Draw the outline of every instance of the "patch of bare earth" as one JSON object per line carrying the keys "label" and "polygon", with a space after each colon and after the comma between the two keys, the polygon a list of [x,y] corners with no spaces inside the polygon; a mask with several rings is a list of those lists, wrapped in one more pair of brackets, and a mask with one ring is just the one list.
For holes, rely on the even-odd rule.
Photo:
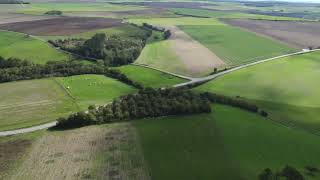
{"label": "patch of bare earth", "polygon": [[63,17],[59,18],[40,20],[23,22],[9,23],[0,25],[0,29],[26,33],[26,34],[39,35],[45,36],[56,35],[70,35],[84,32],[98,29],[107,28],[118,26],[122,26],[122,20],[118,19],[104,18],[82,17]]}
{"label": "patch of bare earth", "polygon": [[226,23],[253,31],[259,34],[265,35],[281,41],[296,48],[306,48],[310,46],[315,47],[320,47],[320,22],[312,22],[290,21],[277,21],[259,20],[237,19],[232,19],[228,20],[224,20]]}
{"label": "patch of bare earth", "polygon": [[93,126],[77,129],[59,132],[49,132],[36,142],[27,158],[22,164],[15,174],[10,179],[52,180],[73,179],[131,179],[143,180],[149,178],[144,162],[135,131],[129,123],[119,123],[100,126]]}
{"label": "patch of bare earth", "polygon": [[169,26],[171,27],[166,27],[171,30],[172,35],[169,39],[171,45],[173,49],[176,53],[179,58],[186,67],[188,72],[193,76],[200,76],[214,71],[214,68],[219,68],[227,66],[220,58],[207,48],[198,42],[194,40],[188,35],[184,32],[178,28],[174,26]]}

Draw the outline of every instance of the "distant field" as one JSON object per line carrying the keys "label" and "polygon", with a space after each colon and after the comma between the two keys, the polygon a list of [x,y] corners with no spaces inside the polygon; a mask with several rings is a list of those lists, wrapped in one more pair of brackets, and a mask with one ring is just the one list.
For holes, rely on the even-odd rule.
{"label": "distant field", "polygon": [[128,22],[139,24],[146,23],[163,26],[168,25],[225,25],[222,23],[214,18],[203,18],[185,17],[182,17],[178,18],[150,18],[132,19],[127,19]]}
{"label": "distant field", "polygon": [[254,101],[269,112],[272,119],[294,126],[300,127],[312,131],[320,132],[320,119],[317,112],[320,110],[320,101],[319,84],[315,83],[320,75],[318,68],[320,67],[320,52],[316,52],[303,55],[295,56],[269,62],[236,71],[221,77],[196,88],[196,90],[203,91],[209,91],[219,93],[230,96],[239,96]]}
{"label": "distant field", "polygon": [[[134,123],[141,141],[142,147],[146,161],[149,166],[151,178],[155,180],[170,179],[182,179],[186,180],[203,179],[257,179],[258,174],[264,169],[268,167],[274,170],[279,170],[288,164],[297,168],[302,172],[305,172],[304,167],[311,164],[316,167],[320,166],[318,153],[320,149],[319,141],[319,137],[308,133],[280,126],[257,115],[234,108],[218,105],[214,105],[212,114],[195,115],[187,116],[158,118],[154,120],[145,120],[135,121]],[[308,177],[308,179],[315,179],[319,178],[319,173],[313,178]]]}
{"label": "distant field", "polygon": [[48,11],[53,10],[59,10],[63,12],[84,11],[124,11],[137,10],[141,10],[145,8],[140,6],[135,6],[117,5],[106,3],[33,3],[27,6],[22,10],[17,11],[20,12],[30,14],[42,14]]}
{"label": "distant field", "polygon": [[86,109],[90,105],[103,105],[107,103],[112,101],[113,99],[122,95],[130,94],[131,93],[136,92],[136,89],[132,87],[114,79],[107,77],[103,75],[80,75],[76,76],[56,78],[59,83],[63,86],[65,90],[69,92],[81,109]]}
{"label": "distant field", "polygon": [[54,49],[48,44],[39,40],[35,39],[32,37],[25,37],[27,36],[19,33],[3,31],[0,30],[0,56],[2,56],[6,58],[15,57],[22,59],[27,59],[35,63],[42,64],[46,63],[47,61],[54,60],[58,61],[61,60],[65,60],[69,59],[68,55],[65,54],[58,51]]}
{"label": "distant field", "polygon": [[129,66],[122,66],[118,68],[122,73],[126,74],[129,78],[134,80],[142,84],[147,87],[159,88],[162,87],[169,87],[186,81],[186,80],[164,73],[154,70],[142,67],[131,65],[127,65]]}
{"label": "distant field", "polygon": [[171,10],[176,13],[182,15],[186,15],[203,17],[220,18],[234,18],[238,19],[239,18],[258,19],[273,20],[277,20],[292,21],[303,20],[302,18],[282,17],[277,16],[273,16],[254,14],[244,13],[232,11],[218,11],[202,9],[197,9],[177,8],[172,8]]}
{"label": "distant field", "polygon": [[194,39],[201,43],[205,46],[212,51],[229,65],[238,65],[280,55],[289,53],[295,51],[295,49],[288,47],[284,44],[279,43],[270,39],[262,37],[250,32],[242,30],[239,28],[226,25],[224,26],[178,26],[188,34]]}
{"label": "distant field", "polygon": [[5,83],[0,84],[0,130],[4,130],[13,129],[30,126],[43,123],[54,120],[59,117],[75,111],[77,110],[77,108],[73,101],[57,83],[51,79],[43,79],[39,80],[34,80],[24,81]]}

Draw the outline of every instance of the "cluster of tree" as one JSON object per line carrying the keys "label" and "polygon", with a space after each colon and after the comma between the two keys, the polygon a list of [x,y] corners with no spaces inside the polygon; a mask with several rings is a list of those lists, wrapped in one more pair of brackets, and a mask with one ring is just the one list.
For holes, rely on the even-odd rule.
{"label": "cluster of tree", "polygon": [[18,59],[19,58],[12,58],[6,59],[0,56],[0,69],[7,68],[18,67],[29,66],[33,65],[30,61]]}
{"label": "cluster of tree", "polygon": [[90,106],[87,112],[81,112],[71,115],[67,118],[59,118],[56,128],[64,129],[67,128],[74,128],[93,124],[97,124],[127,120],[133,120],[138,118],[157,117],[161,116],[185,114],[198,113],[207,113],[211,112],[210,104],[208,100],[200,96],[200,95],[184,89],[154,89],[148,88],[139,91],[137,94],[134,94],[123,96],[115,100],[110,104],[96,108],[94,106]]}
{"label": "cluster of tree", "polygon": [[46,12],[43,14],[50,15],[62,15],[63,14],[62,11],[56,10],[53,10]]}
{"label": "cluster of tree", "polygon": [[263,110],[258,108],[258,106],[254,104],[239,98],[234,98],[218,94],[207,92],[203,93],[200,95],[204,98],[207,98],[210,102],[215,103],[223,104],[231,106],[236,107],[249,111],[256,113],[258,113],[262,116],[265,117],[269,116],[267,112]]}
{"label": "cluster of tree", "polygon": [[163,32],[163,37],[164,39],[168,39],[171,35],[171,31],[164,28],[159,27],[155,26],[152,25],[147,23],[143,23],[142,25],[144,25],[142,26],[148,29],[152,29],[151,30]]}
{"label": "cluster of tree", "polygon": [[[73,61],[53,61],[47,63],[44,65],[35,64],[31,64],[27,66],[20,66],[19,63],[14,67],[7,68],[3,69],[0,69],[0,82],[7,82],[21,80],[37,79],[41,78],[50,77],[60,77],[76,75],[85,74],[99,74],[114,78],[120,81],[133,86],[142,90],[143,86],[141,84],[130,79],[124,74],[122,74],[119,70],[113,69],[95,64],[85,64]],[[7,62],[8,60],[3,61]]]}
{"label": "cluster of tree", "polygon": [[259,180],[276,180],[280,179],[287,180],[303,180],[305,179],[301,173],[293,167],[289,166],[285,166],[280,172],[272,172],[272,170],[268,168],[262,171],[259,175]]}
{"label": "cluster of tree", "polygon": [[105,65],[110,66],[118,66],[128,64],[133,62],[137,59],[141,52],[144,47],[147,40],[151,35],[151,31],[142,29],[143,32],[126,38],[125,37],[121,37],[114,35],[107,37],[106,33],[99,33],[95,34],[92,38],[86,40],[82,39],[76,39],[60,40],[48,41],[53,45],[67,51],[86,57],[95,59],[99,59],[103,60]]}

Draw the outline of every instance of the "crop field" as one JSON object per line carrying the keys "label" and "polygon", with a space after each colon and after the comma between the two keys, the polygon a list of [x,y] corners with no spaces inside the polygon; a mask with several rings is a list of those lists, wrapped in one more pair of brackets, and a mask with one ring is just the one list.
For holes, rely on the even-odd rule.
{"label": "crop field", "polygon": [[318,91],[320,87],[315,81],[319,75],[318,67],[320,66],[320,52],[316,52],[303,55],[295,56],[277,60],[240,70],[224,76],[196,88],[196,90],[203,91],[209,91],[218,93],[222,93],[229,96],[239,96],[254,101],[271,113],[270,117],[275,120],[294,126],[300,127],[312,131],[320,131],[320,119],[316,112],[319,112],[320,106],[320,95]]}
{"label": "crop field", "polygon": [[288,22],[271,21],[253,20],[228,20],[224,22],[226,22],[232,25],[241,27],[257,33],[265,35],[273,38],[288,44],[293,47],[300,48],[316,47],[320,47],[320,38],[314,38],[320,36],[320,22],[298,22],[300,21],[292,22],[288,21]]}
{"label": "crop field", "polygon": [[7,58],[14,57],[22,59],[27,59],[35,63],[42,64],[46,63],[48,61],[53,60],[57,61],[61,60],[65,60],[69,59],[68,55],[65,54],[54,49],[48,44],[32,37],[22,34],[13,32],[1,31],[0,29],[0,56]]}
{"label": "crop field", "polygon": [[102,18],[78,17],[66,17],[62,18],[56,18],[41,20],[21,22],[4,24],[0,25],[0,29],[18,32],[22,32],[22,33],[42,36],[57,35],[70,35],[79,33],[89,31],[106,28],[117,26],[121,26],[122,24],[120,19]]}
{"label": "crop field", "polygon": [[93,126],[61,132],[46,132],[42,137],[37,139],[29,153],[26,155],[25,159],[16,170],[16,172],[11,174],[8,179],[24,179],[28,180],[57,179],[112,179],[119,178],[127,180],[131,179],[148,180],[148,176],[143,159],[139,145],[136,141],[136,136],[131,125],[127,123],[119,123],[100,126]]}
{"label": "crop field", "polygon": [[70,97],[67,94],[54,80],[50,79],[42,79],[40,80],[32,80],[15,82],[5,83],[0,84],[0,95],[1,99],[0,106],[0,130],[4,130],[13,129],[35,125],[47,122],[54,120],[59,117],[75,111],[78,109]]}
{"label": "crop field", "polygon": [[123,66],[116,69],[118,69],[128,77],[131,79],[140,83],[147,87],[159,88],[162,87],[169,87],[174,85],[177,84],[185,82],[186,80],[170,75],[169,74],[154,70],[138,66],[132,65],[126,65],[128,66]]}
{"label": "crop field", "polygon": [[24,9],[17,11],[22,13],[31,14],[42,14],[51,10],[58,10],[64,12],[73,12],[82,11],[86,12],[105,11],[123,11],[140,10],[144,9],[144,7],[138,6],[133,6],[127,5],[129,6],[123,5],[118,5],[106,3],[32,3],[31,5],[27,5]]}
{"label": "crop field", "polygon": [[3,13],[0,9],[0,24],[12,23],[16,22],[29,21],[39,20],[46,19],[54,18],[53,17],[47,16],[38,16],[22,14],[10,13]]}
{"label": "crop field", "polygon": [[203,18],[185,17],[180,17],[178,18],[150,18],[132,19],[127,19],[126,21],[137,24],[147,23],[155,25],[163,26],[170,25],[224,25],[223,23],[214,18]]}
{"label": "crop field", "polygon": [[294,52],[296,49],[288,47],[287,45],[277,42],[267,38],[262,37],[250,32],[241,29],[236,27],[226,26],[179,26],[179,27],[197,41],[201,43],[205,46],[212,51],[229,65],[239,65],[244,63],[253,62],[259,60]]}
{"label": "crop field", "polygon": [[[220,105],[213,105],[213,113],[211,114],[158,118],[155,120],[147,120],[135,121],[134,124],[139,135],[146,162],[149,166],[151,178],[155,180],[171,179],[257,179],[258,174],[265,168],[270,168],[274,170],[279,170],[288,164],[297,168],[301,172],[305,172],[304,167],[311,164],[316,167],[320,166],[318,153],[320,149],[319,141],[319,137],[305,132],[284,127],[262,118],[258,115],[237,109]],[[308,179],[315,179],[319,178],[319,173],[314,177],[308,177]]]}
{"label": "crop field", "polygon": [[127,94],[136,92],[136,89],[132,87],[114,79],[107,77],[103,75],[79,75],[75,76],[56,78],[56,79],[70,95],[75,101],[81,109],[86,109],[90,105],[103,105],[122,95],[126,95]]}

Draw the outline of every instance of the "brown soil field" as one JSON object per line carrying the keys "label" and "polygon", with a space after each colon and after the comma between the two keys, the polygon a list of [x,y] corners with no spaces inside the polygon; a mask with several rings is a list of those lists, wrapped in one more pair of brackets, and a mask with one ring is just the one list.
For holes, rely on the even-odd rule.
{"label": "brown soil field", "polygon": [[136,137],[135,130],[130,123],[115,123],[111,124],[98,126],[91,126],[72,130],[48,132],[35,142],[30,152],[27,156],[24,161],[10,178],[15,179],[37,180],[76,179],[128,179],[146,180],[150,179],[146,170],[143,156]]}
{"label": "brown soil field", "polygon": [[0,25],[0,29],[8,30],[12,31],[21,32],[28,34],[45,36],[56,35],[70,35],[98,29],[113,27],[122,25],[122,21],[119,19],[101,18],[79,17],[65,17],[61,18],[58,18],[42,20],[30,21],[25,22],[9,23]]}
{"label": "brown soil field", "polygon": [[221,68],[227,65],[220,58],[207,48],[198,42],[194,40],[180,29],[174,26],[165,27],[170,30],[172,34],[169,40],[171,45],[173,49],[176,53],[179,58],[186,67],[189,73],[195,76],[199,76],[213,72],[214,68]]}
{"label": "brown soil field", "polygon": [[30,15],[22,14],[6,13],[1,13],[0,11],[0,24],[13,23],[18,22],[31,21],[47,19],[51,19],[54,17],[46,16],[40,16]]}
{"label": "brown soil field", "polygon": [[235,19],[230,20],[224,20],[226,23],[243,28],[244,28],[262,35],[268,36],[274,39],[279,40],[288,44],[289,46],[297,48],[306,48],[310,46],[315,47],[320,47],[320,22],[312,22],[290,21],[275,21],[261,20]]}

